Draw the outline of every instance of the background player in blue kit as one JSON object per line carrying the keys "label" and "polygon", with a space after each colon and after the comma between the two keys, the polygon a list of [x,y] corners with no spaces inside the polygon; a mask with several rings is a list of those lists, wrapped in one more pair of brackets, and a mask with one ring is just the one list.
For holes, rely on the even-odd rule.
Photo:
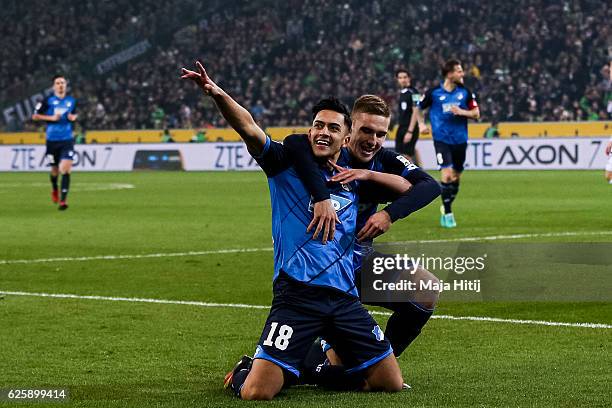
{"label": "background player in blue kit", "polygon": [[417,121],[422,134],[430,132],[425,123],[422,111],[429,109],[429,116],[436,154],[437,161],[441,169],[442,205],[440,222],[442,227],[449,228],[457,227],[451,206],[458,193],[461,174],[464,168],[468,136],[467,119],[477,120],[481,115],[475,95],[463,86],[464,73],[460,60],[452,59],[445,62],[441,70],[443,81],[439,86],[429,90],[415,108],[409,129],[411,133]]}
{"label": "background player in blue kit", "polygon": [[[77,119],[76,108],[76,100],[72,97],[66,95],[67,82],[64,76],[57,75],[53,77],[53,94],[38,103],[31,119],[46,121],[46,153],[47,159],[51,166],[50,178],[52,186],[52,202],[59,203],[58,210],[64,210],[68,208],[66,201],[70,185],[70,176],[74,152],[73,123]],[[61,185],[61,196],[58,192],[58,174],[62,174]]]}
{"label": "background player in blue kit", "polygon": [[[249,112],[238,104],[208,77],[202,65],[197,62],[198,72],[183,69],[182,78],[194,80],[207,95],[212,96],[221,114],[243,139],[251,155],[255,158],[267,175],[270,189],[272,212],[272,232],[274,240],[274,297],[272,307],[259,341],[253,362],[243,359],[227,378],[227,383],[237,395],[244,399],[272,399],[284,386],[289,385],[300,376],[300,365],[315,338],[323,335],[338,344],[346,370],[362,390],[400,391],[403,383],[401,372],[390,345],[380,328],[359,301],[353,269],[353,255],[357,202],[354,183],[333,183],[330,188],[330,197],[340,222],[334,239],[326,245],[313,239],[306,229],[312,218],[312,203],[310,195],[297,175],[283,145],[272,141],[255,122]],[[347,152],[340,150],[351,124],[347,108],[335,99],[326,99],[313,108],[313,123],[309,133],[310,146],[315,156],[343,164],[347,163]],[[383,182],[400,192],[408,188],[406,181],[400,177],[362,170],[358,178]],[[334,174],[330,168],[322,167],[323,175],[329,180]]]}

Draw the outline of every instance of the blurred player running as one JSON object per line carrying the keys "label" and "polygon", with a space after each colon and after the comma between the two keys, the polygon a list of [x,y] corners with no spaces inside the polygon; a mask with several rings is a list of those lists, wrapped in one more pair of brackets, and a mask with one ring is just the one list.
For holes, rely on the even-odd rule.
{"label": "blurred player running", "polygon": [[422,111],[429,109],[429,114],[437,161],[441,171],[442,202],[440,224],[446,228],[453,228],[457,225],[451,206],[458,193],[461,174],[464,168],[467,147],[468,133],[467,123],[468,119],[478,120],[481,115],[475,95],[463,86],[464,71],[459,60],[451,59],[444,63],[441,70],[443,80],[438,87],[429,90],[415,108],[409,130],[414,129],[415,123],[418,122],[421,133],[425,134],[429,132],[424,120]]}
{"label": "blurred player running", "polygon": [[[65,95],[67,83],[65,77],[57,74],[53,79],[53,94],[37,104],[32,119],[46,121],[46,153],[47,159],[51,166],[50,178],[52,187],[52,202],[59,203],[58,210],[66,210],[68,206],[66,201],[70,186],[70,176],[74,152],[73,123],[77,118],[76,109],[76,101],[73,97]],[[61,173],[61,194],[58,194],[58,177]]]}
{"label": "blurred player running", "polygon": [[[335,209],[340,222],[336,240],[326,245],[314,240],[305,230],[312,216],[310,196],[293,169],[282,144],[272,141],[256,124],[249,112],[238,104],[208,77],[202,65],[197,62],[198,72],[183,69],[183,78],[194,80],[207,95],[212,96],[221,114],[243,139],[251,155],[255,158],[267,175],[271,196],[275,262],[273,304],[257,347],[253,362],[244,357],[227,378],[228,384],[239,397],[250,400],[272,399],[283,387],[295,381],[300,375],[299,368],[313,341],[322,334],[339,342],[346,353],[341,356],[362,390],[400,391],[404,380],[390,345],[379,327],[358,300],[352,261],[357,204],[354,185],[335,183],[332,191]],[[316,156],[343,163],[347,160],[340,150],[351,124],[347,109],[336,100],[323,100],[313,110],[313,124],[309,132],[310,148]],[[404,178],[361,170],[349,173],[358,179],[369,179],[379,181],[400,192],[407,188]],[[324,167],[325,176],[330,179],[334,172]]]}

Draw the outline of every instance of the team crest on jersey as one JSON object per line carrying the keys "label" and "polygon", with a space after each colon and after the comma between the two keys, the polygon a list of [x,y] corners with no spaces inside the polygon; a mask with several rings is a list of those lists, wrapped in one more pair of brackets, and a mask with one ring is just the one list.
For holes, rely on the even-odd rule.
{"label": "team crest on jersey", "polygon": [[[336,212],[340,212],[352,204],[352,201],[348,199],[334,194],[330,194],[330,200]],[[312,196],[309,204],[308,211],[312,213],[314,209],[314,205],[312,201]]]}
{"label": "team crest on jersey", "polygon": [[401,103],[401,110],[406,110],[408,105],[407,102],[403,101]]}
{"label": "team crest on jersey", "polygon": [[375,336],[378,342],[379,341],[383,341],[384,339],[384,333],[378,325],[377,325],[373,328],[372,332]]}

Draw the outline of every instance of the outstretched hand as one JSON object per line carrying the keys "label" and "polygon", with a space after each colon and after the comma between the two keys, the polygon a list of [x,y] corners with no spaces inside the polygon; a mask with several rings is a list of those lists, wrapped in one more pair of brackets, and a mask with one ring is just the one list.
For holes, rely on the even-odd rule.
{"label": "outstretched hand", "polygon": [[333,176],[330,180],[334,182],[339,182],[343,184],[348,184],[353,181],[358,180],[364,181],[369,179],[372,173],[368,170],[362,169],[350,169],[344,168],[331,161],[328,162],[333,168],[339,172],[339,173]]}
{"label": "outstretched hand", "polygon": [[220,89],[210,78],[207,74],[205,69],[199,60],[195,62],[196,66],[197,72],[183,68],[182,67],[182,72],[181,79],[189,79],[193,81],[208,95],[214,96],[220,94]]}

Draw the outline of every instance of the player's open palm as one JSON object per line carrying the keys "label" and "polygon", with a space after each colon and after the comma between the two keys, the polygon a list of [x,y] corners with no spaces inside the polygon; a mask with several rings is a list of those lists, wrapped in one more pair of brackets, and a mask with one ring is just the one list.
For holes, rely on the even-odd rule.
{"label": "player's open palm", "polygon": [[202,64],[198,61],[195,62],[197,71],[198,72],[182,68],[182,74],[181,79],[189,79],[195,82],[206,94],[211,95],[215,95],[219,94],[219,88],[210,78],[207,74],[205,69]]}

